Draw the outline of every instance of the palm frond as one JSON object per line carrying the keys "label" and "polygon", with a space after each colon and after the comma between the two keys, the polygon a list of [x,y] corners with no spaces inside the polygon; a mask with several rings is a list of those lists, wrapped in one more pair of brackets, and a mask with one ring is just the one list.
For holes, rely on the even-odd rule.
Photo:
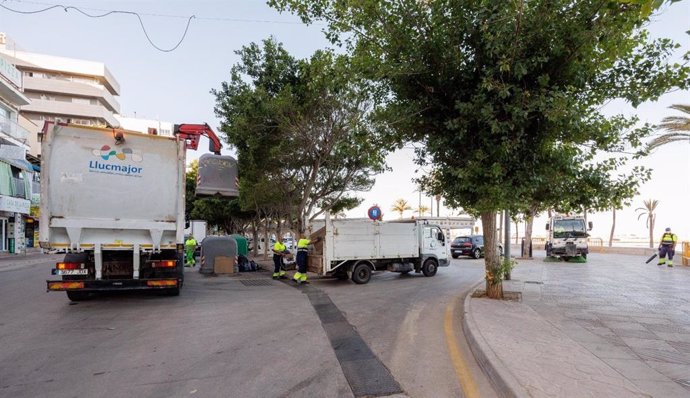
{"label": "palm frond", "polygon": [[686,113],[690,114],[690,105],[679,104],[676,104],[669,106],[669,108],[680,111]]}
{"label": "palm frond", "polygon": [[[685,141],[690,142],[690,133],[682,133],[674,133],[664,134],[660,136],[655,138],[647,144],[648,150],[652,150],[664,145],[674,142]],[[689,122],[687,130],[690,131],[690,124]]]}

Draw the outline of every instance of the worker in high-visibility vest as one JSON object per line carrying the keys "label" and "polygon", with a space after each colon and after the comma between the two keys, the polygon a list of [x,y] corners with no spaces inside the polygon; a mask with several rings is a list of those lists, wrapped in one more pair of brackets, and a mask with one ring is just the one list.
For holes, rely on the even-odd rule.
{"label": "worker in high-visibility vest", "polygon": [[283,244],[281,237],[277,237],[273,249],[274,272],[272,276],[274,280],[275,279],[286,279],[286,272],[283,266],[283,257],[289,253],[285,244]]}
{"label": "worker in high-visibility vest", "polygon": [[[309,246],[311,243],[310,239],[303,235],[299,240],[297,244],[297,257],[296,255],[297,271],[293,276],[293,280],[299,284],[304,283],[308,283],[307,278],[307,272],[308,256]],[[320,236],[316,241],[317,243],[320,239]]]}
{"label": "worker in high-visibility vest", "polygon": [[193,267],[196,263],[194,256],[195,248],[196,250],[197,242],[193,236],[189,236],[185,243],[185,253],[186,255],[185,266],[189,267]]}
{"label": "worker in high-visibility vest", "polygon": [[[662,265],[666,263],[668,267],[673,267],[673,262],[672,260],[675,253],[675,247],[677,243],[677,235],[672,233],[670,228],[666,228],[664,233],[660,241],[659,252],[659,260],[658,265]],[[666,261],[666,255],[668,255],[668,261]]]}

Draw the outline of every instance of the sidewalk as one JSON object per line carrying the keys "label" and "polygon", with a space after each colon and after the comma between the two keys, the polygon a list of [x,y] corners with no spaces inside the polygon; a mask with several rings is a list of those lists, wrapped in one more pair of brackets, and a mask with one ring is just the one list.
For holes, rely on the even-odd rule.
{"label": "sidewalk", "polygon": [[616,254],[590,254],[587,263],[545,263],[543,252],[536,252],[534,260],[520,260],[512,273],[513,281],[504,281],[504,290],[522,292],[522,301],[501,301],[467,296],[465,303],[465,330],[472,349],[479,362],[506,396],[528,397],[690,397],[690,267],[681,266],[678,257],[674,268],[658,267],[655,262],[644,264],[647,257]]}

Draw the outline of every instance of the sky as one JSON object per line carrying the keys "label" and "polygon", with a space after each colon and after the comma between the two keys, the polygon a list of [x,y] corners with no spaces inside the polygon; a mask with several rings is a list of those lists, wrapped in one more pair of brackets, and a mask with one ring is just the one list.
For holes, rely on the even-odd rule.
{"label": "sky", "polygon": [[[65,11],[59,8],[32,14],[19,14],[0,8],[0,28],[19,49],[24,51],[103,62],[121,85],[120,106],[125,116],[155,119],[176,123],[208,123],[215,128],[220,124],[214,113],[215,97],[209,92],[228,79],[231,66],[240,60],[234,52],[247,44],[275,36],[295,58],[306,58],[316,50],[330,46],[321,32],[323,25],[305,26],[293,15],[279,13],[259,0],[195,1],[164,0],[122,1],[98,1],[4,0],[0,5],[25,12],[40,10],[58,4],[77,7],[92,15],[114,10],[138,12],[150,38],[156,46],[166,49],[174,47],[184,34],[188,18],[194,15],[186,35],[178,48],[170,52],[157,51],[148,41],[135,15],[114,14],[101,18],[89,18],[74,10]],[[628,207],[616,212],[616,236],[624,240],[648,237],[644,216],[638,220],[639,213],[634,210],[643,206],[643,200],[654,199],[659,201],[654,235],[658,240],[665,227],[671,227],[681,240],[690,240],[690,143],[675,143],[658,149],[648,157],[636,163],[653,169],[652,179],[642,185]],[[361,205],[347,213],[349,217],[366,217],[366,210],[375,203],[381,207],[385,219],[398,218],[390,209],[395,199],[405,199],[416,209],[421,199],[411,178],[419,175],[411,147],[390,154],[387,161],[392,170],[378,176],[371,191],[358,193],[364,200]],[[653,37],[668,37],[681,44],[683,52],[690,49],[690,37],[684,33],[690,26],[690,0],[675,4],[658,15],[648,27]],[[636,114],[642,121],[657,124],[664,116],[682,115],[668,108],[672,104],[690,104],[690,91],[668,93],[655,103],[646,103],[634,109],[623,103],[613,102],[603,110],[608,114]],[[591,235],[608,241],[612,220],[611,211],[588,215],[594,226]],[[545,215],[535,221],[534,236],[544,235]],[[456,215],[460,211],[446,208],[441,200],[440,216]],[[421,203],[430,208],[433,199],[422,195]],[[203,152],[188,153],[189,160],[200,156]],[[521,237],[525,227],[521,225],[517,231]],[[433,200],[434,216],[437,204]],[[232,149],[223,152],[232,155]],[[407,218],[414,213],[405,212]],[[208,148],[203,142],[200,148]]]}

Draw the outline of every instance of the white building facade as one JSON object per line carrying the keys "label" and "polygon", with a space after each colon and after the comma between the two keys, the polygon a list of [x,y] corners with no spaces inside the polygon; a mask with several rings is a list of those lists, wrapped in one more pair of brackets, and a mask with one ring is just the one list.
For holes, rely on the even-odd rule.
{"label": "white building facade", "polygon": [[[40,130],[45,121],[60,121],[83,125],[105,127],[118,127],[120,122],[113,116],[121,111],[117,98],[120,92],[119,83],[103,63],[27,52],[17,50],[15,45],[10,45],[6,36],[0,32],[0,54],[20,72],[25,97],[31,101],[21,107],[21,114]],[[29,136],[32,155],[37,156],[40,152],[40,146],[36,141],[35,132]]]}
{"label": "white building facade", "polygon": [[127,117],[120,115],[115,115],[115,117],[118,121],[121,128],[138,132],[163,136],[172,137],[173,133],[174,124],[170,122],[166,122],[153,119],[144,119]]}
{"label": "white building facade", "polygon": [[[26,225],[32,226],[34,219],[30,215],[32,193],[36,190],[35,171],[36,167],[26,160],[26,154],[29,147],[28,143],[31,132],[25,126],[32,124],[20,116],[21,108],[30,105],[31,101],[23,91],[23,77],[21,71],[13,64],[13,60],[0,53],[0,252],[22,253],[28,245],[33,245],[34,231]],[[0,43],[5,38],[0,35]]]}

